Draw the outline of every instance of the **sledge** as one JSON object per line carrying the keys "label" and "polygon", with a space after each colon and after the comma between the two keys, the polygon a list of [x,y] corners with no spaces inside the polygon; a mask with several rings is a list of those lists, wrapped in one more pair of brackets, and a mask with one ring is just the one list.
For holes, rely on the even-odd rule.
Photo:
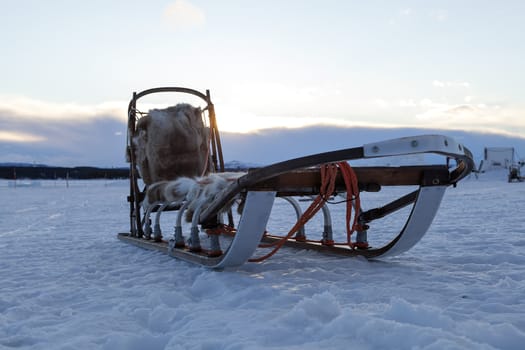
{"label": "sledge", "polygon": [[[208,90],[204,93],[192,89],[177,87],[161,87],[134,93],[128,107],[128,121],[127,154],[130,164],[129,231],[117,234],[120,240],[142,248],[160,251],[178,259],[217,269],[239,266],[247,262],[259,262],[271,257],[282,247],[310,250],[347,257],[361,256],[372,259],[398,255],[412,248],[427,232],[439,208],[446,189],[455,185],[475,168],[472,154],[466,147],[449,137],[441,135],[420,135],[370,143],[358,146],[304,156],[234,174],[226,172],[214,107]],[[203,102],[202,112],[207,134],[206,164],[202,176],[196,176],[188,192],[178,191],[185,196],[174,200],[151,200],[148,195],[155,192],[156,183],[144,187],[140,169],[145,163],[140,159],[137,140],[142,130],[137,126],[146,114],[137,107],[138,100],[148,95],[166,92],[191,95]],[[374,243],[376,221],[411,207],[401,230],[385,243]],[[294,213],[285,235],[267,231],[276,199],[289,203]],[[353,162],[404,157],[409,160],[416,154],[441,159],[437,164],[386,166],[351,166]],[[375,194],[388,187],[408,188],[407,193],[369,209],[361,201],[361,193]],[[344,226],[334,230],[331,206],[335,201],[344,207]],[[172,211],[174,228],[171,233],[161,226],[161,215]],[[211,195],[206,175],[227,183]],[[314,216],[323,222],[322,230],[313,233],[305,229]],[[159,181],[166,193],[168,187],[181,188],[181,183]],[[184,214],[189,212],[191,207],[191,222],[184,222]],[[305,210],[304,203],[311,203]],[[206,193],[209,197],[198,197]]]}
{"label": "sledge", "polygon": [[521,175],[521,167],[523,166],[523,162],[518,162],[520,163],[514,163],[509,166],[508,181],[509,183],[514,182],[521,182],[525,181],[525,177]]}

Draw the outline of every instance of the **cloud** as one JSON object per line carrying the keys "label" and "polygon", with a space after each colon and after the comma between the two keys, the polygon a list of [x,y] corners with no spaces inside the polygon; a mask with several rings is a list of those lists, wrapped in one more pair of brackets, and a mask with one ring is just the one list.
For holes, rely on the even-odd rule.
{"label": "cloud", "polygon": [[[400,128],[407,128],[406,133],[429,133],[424,130],[466,130],[522,137],[525,133],[525,120],[522,120],[523,110],[485,102],[448,104],[427,98],[420,99],[408,98],[401,100],[378,98],[375,105],[369,99],[362,103],[374,109],[363,117],[356,113],[338,118],[332,112],[342,106],[330,103],[308,112],[311,117],[294,114],[275,114],[276,110],[256,113],[257,109],[240,106],[236,101],[225,101],[224,97],[216,106],[219,127],[228,159],[263,162],[279,161],[275,157],[288,158],[330,149],[347,147],[348,143],[356,144],[369,142],[373,139],[380,139],[378,135],[362,134],[363,126],[377,131],[383,126],[386,139],[401,134]],[[10,104],[0,98],[0,152],[0,162],[31,162],[72,166],[88,165],[107,166],[125,166],[124,157],[126,122],[125,117],[103,117],[103,113],[110,113],[115,103],[92,105],[46,103],[28,99],[10,100]],[[315,88],[297,91],[298,97],[305,98],[316,92]],[[337,134],[318,135],[324,130],[335,130]],[[274,131],[288,135],[278,139],[272,136]],[[324,97],[309,104],[302,100],[309,108],[317,105]],[[346,111],[352,111],[360,105],[346,105]],[[295,107],[294,112],[299,113],[298,105],[294,99],[291,103]],[[118,103],[120,109],[125,110],[127,103]],[[380,115],[386,115],[388,119],[375,117],[378,111]],[[4,112],[7,107],[18,114]],[[273,99],[261,99],[264,105]],[[294,140],[294,149],[291,149],[290,139]],[[319,144],[319,139],[324,139],[324,145]],[[280,102],[275,105],[282,111]],[[389,106],[386,113],[382,106]],[[244,142],[235,143],[232,138]],[[425,128],[418,131],[413,128]]]}
{"label": "cloud", "polygon": [[127,102],[109,102],[96,104],[58,103],[46,102],[25,97],[0,95],[0,162],[28,162],[47,163],[61,165],[82,165],[94,163],[111,166],[124,164],[123,151],[125,144],[123,137],[126,131],[126,116]]}
{"label": "cloud", "polygon": [[173,30],[190,29],[198,28],[204,26],[206,20],[204,12],[199,8],[184,0],[177,0],[165,8],[163,15],[163,20],[166,25]]}
{"label": "cloud", "polygon": [[470,83],[466,82],[456,81],[444,81],[434,80],[431,84],[435,87],[441,88],[448,87],[457,87],[468,88],[470,87]]}
{"label": "cloud", "polygon": [[16,143],[25,142],[39,142],[44,141],[47,139],[44,137],[25,132],[13,131],[0,130],[0,142],[12,142]]}
{"label": "cloud", "polygon": [[86,105],[74,103],[59,103],[47,102],[22,96],[16,96],[0,95],[0,120],[4,118],[16,118],[20,120],[35,120],[64,121],[62,122],[72,121],[80,123],[102,118],[111,118],[123,121],[127,121],[127,102],[119,101],[111,101],[98,104]]}
{"label": "cloud", "polygon": [[221,132],[246,133],[256,133],[265,130],[277,128],[290,129],[297,129],[305,127],[324,125],[347,127],[370,125],[373,123],[366,123],[344,120],[344,119],[325,117],[297,117],[282,115],[270,115],[258,114],[246,111],[234,104],[226,103],[216,107],[216,111],[218,116],[218,125]]}
{"label": "cloud", "polygon": [[405,8],[401,10],[400,9],[399,14],[402,16],[408,16],[412,15],[414,11],[412,10],[414,9],[409,8]]}
{"label": "cloud", "polygon": [[523,112],[522,111],[504,108],[498,105],[492,105],[481,103],[475,104],[465,104],[451,105],[435,103],[429,100],[426,106],[426,110],[416,115],[416,120],[429,126],[447,129],[460,129],[484,132],[494,132],[507,135],[522,137],[525,130],[525,123],[520,116]]}
{"label": "cloud", "polygon": [[381,98],[375,98],[372,102],[373,104],[381,109],[386,109],[390,107],[390,103],[386,100]]}
{"label": "cloud", "polygon": [[405,22],[407,19],[415,17],[415,13],[414,9],[410,8],[403,8],[393,15],[393,17],[388,20],[388,24],[391,25],[395,25],[399,23]]}
{"label": "cloud", "polygon": [[399,101],[399,106],[402,107],[416,107],[418,106],[417,102],[413,99],[409,99],[404,99]]}
{"label": "cloud", "polygon": [[435,20],[440,22],[445,21],[448,19],[448,14],[446,10],[438,9],[436,10],[431,11],[431,17]]}
{"label": "cloud", "polygon": [[[31,162],[57,165],[78,166],[95,164],[102,166],[125,166],[124,153],[126,142],[125,134],[126,126],[125,122],[110,118],[89,119],[86,123],[65,122],[61,120],[40,120],[20,119],[16,117],[7,118],[1,114],[0,124],[3,129],[0,133],[0,162]],[[115,134],[121,133],[120,137]]]}

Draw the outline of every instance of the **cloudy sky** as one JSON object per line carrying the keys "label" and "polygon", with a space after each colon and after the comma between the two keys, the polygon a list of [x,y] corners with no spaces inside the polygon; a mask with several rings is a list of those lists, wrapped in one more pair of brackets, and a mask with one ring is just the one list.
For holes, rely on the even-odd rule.
{"label": "cloudy sky", "polygon": [[[392,0],[377,1],[171,0],[130,1],[118,0],[63,1],[59,0],[1,0],[0,27],[1,56],[0,61],[0,142],[36,147],[57,136],[48,130],[103,121],[116,129],[107,131],[107,137],[123,138],[126,109],[132,92],[160,86],[184,86],[203,91],[210,88],[216,107],[220,130],[244,132],[273,127],[297,127],[318,124],[344,126],[423,127],[491,132],[525,137],[525,42],[522,37],[525,32],[525,0],[488,1],[478,0],[412,1]],[[78,133],[61,132],[60,138],[78,137]]]}

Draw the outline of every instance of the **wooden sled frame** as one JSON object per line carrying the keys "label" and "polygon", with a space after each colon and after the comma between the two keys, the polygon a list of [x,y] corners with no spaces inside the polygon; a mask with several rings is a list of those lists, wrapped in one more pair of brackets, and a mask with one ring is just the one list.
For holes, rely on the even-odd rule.
{"label": "wooden sled frame", "polygon": [[[423,237],[435,216],[447,187],[453,185],[469,174],[475,166],[471,152],[461,144],[448,137],[440,135],[423,135],[396,139],[302,157],[251,170],[224,190],[206,207],[197,209],[193,219],[191,237],[198,240],[199,227],[209,227],[218,222],[219,214],[232,199],[240,195],[245,198],[244,208],[231,243],[224,253],[213,257],[206,252],[192,249],[191,244],[176,244],[176,238],[157,241],[143,238],[141,212],[135,165],[131,163],[130,232],[118,234],[118,238],[129,243],[148,249],[158,250],[177,258],[212,268],[223,268],[241,265],[251,258],[261,241],[276,241],[274,237],[265,235],[266,226],[276,197],[307,196],[318,195],[320,187],[319,165],[354,160],[416,154],[436,154],[447,158],[447,164],[440,165],[385,167],[353,167],[358,180],[359,191],[379,191],[382,186],[401,186],[416,185],[418,189],[383,206],[362,212],[359,219],[367,223],[393,213],[402,208],[412,204],[412,210],[401,232],[384,246],[367,249],[357,249],[306,242],[293,238],[287,240],[285,245],[303,249],[311,249],[346,256],[361,256],[372,258],[396,255],[407,251]],[[150,212],[161,208],[157,215],[157,221],[163,209],[171,206],[178,210],[185,203],[162,203]],[[145,91],[149,93],[161,91],[189,92],[195,94],[194,90],[179,88],[159,88]],[[224,168],[217,129],[214,153],[220,156],[222,169],[217,166],[221,172]],[[335,192],[345,192],[345,184],[339,173],[335,183]],[[130,105],[130,120],[134,117],[132,112],[138,97],[145,96],[143,92],[134,95]],[[203,97],[212,106],[208,93],[196,95]],[[455,167],[449,164],[450,159],[455,161]],[[213,124],[216,129],[215,116],[213,112]],[[179,212],[179,222],[182,213],[183,207]],[[128,146],[132,147],[130,142],[128,137]]]}

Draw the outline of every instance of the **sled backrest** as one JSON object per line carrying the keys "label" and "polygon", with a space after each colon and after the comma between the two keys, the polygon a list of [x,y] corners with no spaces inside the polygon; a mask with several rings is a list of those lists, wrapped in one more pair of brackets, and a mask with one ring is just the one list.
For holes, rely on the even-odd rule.
{"label": "sled backrest", "polygon": [[[129,104],[128,111],[128,126],[127,153],[128,159],[131,164],[131,177],[135,179],[139,176],[133,176],[133,172],[138,173],[146,185],[161,181],[173,180],[181,176],[199,176],[209,172],[224,172],[224,164],[219,134],[215,117],[214,107],[208,89],[205,94],[195,90],[177,87],[162,87],[133,93],[133,97]],[[196,106],[185,103],[178,103],[162,109],[158,108],[151,109],[147,112],[142,111],[137,106],[137,100],[145,96],[161,92],[187,93],[196,96],[204,102],[204,106]]]}

